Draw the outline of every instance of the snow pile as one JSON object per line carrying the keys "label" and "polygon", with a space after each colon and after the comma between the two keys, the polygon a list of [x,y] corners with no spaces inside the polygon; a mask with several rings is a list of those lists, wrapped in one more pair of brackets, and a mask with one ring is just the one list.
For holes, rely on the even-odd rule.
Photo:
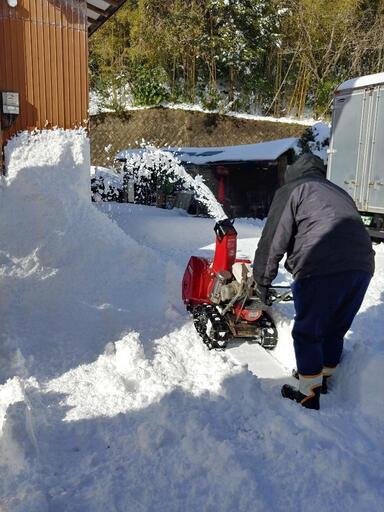
{"label": "snow pile", "polygon": [[[382,441],[383,437],[384,311],[384,248],[377,247],[377,272],[360,313],[348,335],[344,361],[330,393],[322,398],[322,411],[309,411],[279,397],[280,384],[287,382],[293,359],[291,336],[293,305],[282,305],[274,311],[280,335],[279,347],[269,355],[256,346],[242,344],[242,351],[209,352],[200,341],[180,299],[180,281],[190,254],[212,256],[214,220],[188,217],[182,210],[165,210],[129,204],[90,204],[88,142],[83,131],[57,131],[20,135],[8,144],[6,154],[8,174],[0,190],[0,313],[2,321],[0,344],[0,510],[18,512],[101,512],[252,511],[294,511],[306,508],[358,511],[380,510],[384,507]],[[258,221],[240,220],[235,223],[239,234],[238,257],[252,257],[262,226]],[[283,269],[277,279],[287,281],[287,275]],[[265,361],[262,373],[254,362]]]}
{"label": "snow pile", "polygon": [[[1,201],[0,235],[2,242],[0,255],[5,328],[1,331],[4,339],[17,345],[32,371],[45,376],[56,373],[60,364],[64,369],[104,346],[107,341],[118,337],[122,331],[135,326],[128,322],[144,304],[145,300],[127,305],[127,289],[144,287],[148,270],[158,265],[156,257],[151,251],[143,249],[90,204],[88,141],[83,132],[52,131],[30,135],[24,132],[7,145],[6,158],[8,174],[5,180]],[[52,360],[57,360],[57,368],[52,368]],[[42,343],[43,339],[50,340],[46,347]]]}

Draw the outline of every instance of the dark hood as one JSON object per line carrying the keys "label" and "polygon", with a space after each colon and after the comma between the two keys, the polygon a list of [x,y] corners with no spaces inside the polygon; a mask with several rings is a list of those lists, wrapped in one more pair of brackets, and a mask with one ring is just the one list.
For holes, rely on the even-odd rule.
{"label": "dark hood", "polygon": [[326,176],[326,168],[321,158],[310,153],[305,153],[297,159],[295,163],[287,167],[284,177],[285,183],[287,183],[307,175],[312,175],[325,178]]}

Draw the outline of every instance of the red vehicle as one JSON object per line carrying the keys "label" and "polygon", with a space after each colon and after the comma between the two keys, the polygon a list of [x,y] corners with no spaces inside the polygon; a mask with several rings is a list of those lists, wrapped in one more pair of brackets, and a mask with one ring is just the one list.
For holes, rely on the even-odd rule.
{"label": "red vehicle", "polygon": [[[224,348],[230,339],[245,339],[253,341],[268,349],[275,348],[278,339],[277,330],[268,312],[270,307],[260,302],[254,293],[251,260],[236,259],[237,245],[237,233],[231,220],[225,219],[216,224],[214,230],[216,234],[216,246],[213,260],[192,256],[189,261],[182,282],[182,298],[188,310],[192,315],[196,329],[206,345],[210,348]],[[290,290],[281,295],[281,288],[270,288],[270,302],[291,300]]]}

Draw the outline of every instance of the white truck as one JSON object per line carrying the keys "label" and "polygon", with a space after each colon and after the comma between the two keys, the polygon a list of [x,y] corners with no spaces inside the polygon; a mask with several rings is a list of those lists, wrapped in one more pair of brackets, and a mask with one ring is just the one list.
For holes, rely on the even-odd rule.
{"label": "white truck", "polygon": [[341,84],[337,89],[334,96],[332,122],[327,177],[345,190],[353,197],[360,212],[364,223],[367,227],[373,240],[379,242],[384,240],[384,73],[371,75],[349,80]]}

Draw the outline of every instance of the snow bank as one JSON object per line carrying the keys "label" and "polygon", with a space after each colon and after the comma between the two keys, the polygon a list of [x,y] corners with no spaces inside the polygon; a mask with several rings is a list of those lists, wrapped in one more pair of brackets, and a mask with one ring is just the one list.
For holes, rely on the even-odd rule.
{"label": "snow bank", "polygon": [[[162,210],[143,206],[105,203],[97,206],[90,204],[88,146],[84,131],[57,131],[18,135],[6,148],[8,175],[0,188],[0,312],[2,323],[0,347],[0,509],[15,512],[153,512],[200,511],[242,512],[272,510],[277,512],[329,508],[337,512],[381,510],[384,505],[383,446],[384,248],[377,248],[377,272],[363,306],[347,338],[345,357],[330,394],[322,398],[322,411],[308,411],[280,398],[280,384],[287,382],[293,356],[290,335],[293,314],[292,305],[282,305],[274,311],[280,335],[279,347],[269,357],[275,371],[258,378],[248,370],[256,353],[245,345],[243,365],[230,352],[209,352],[200,341],[180,299],[180,280],[190,255],[213,255],[213,219],[191,218],[183,212]],[[261,222],[238,220],[239,257],[252,256],[262,227]],[[288,279],[283,269],[278,279]]]}
{"label": "snow bank", "polygon": [[[2,246],[0,253],[4,317],[7,322],[2,334],[5,339],[17,340],[17,345],[32,372],[37,372],[40,377],[54,374],[92,355],[112,339],[118,339],[122,331],[134,328],[135,322],[129,322],[144,304],[142,300],[127,304],[127,289],[143,288],[148,269],[156,267],[157,262],[155,254],[139,246],[92,206],[90,199],[88,141],[84,132],[66,132],[58,130],[33,134],[23,133],[11,141],[6,148],[6,162],[8,173],[4,181],[1,200],[0,231]],[[46,346],[42,341],[50,339]]]}
{"label": "snow bank", "polygon": [[[147,489],[135,501],[135,487],[131,484],[118,493],[121,506],[109,504],[119,479],[108,478],[116,472],[98,449],[118,442],[120,454],[129,433],[133,435],[125,450],[123,465],[135,455],[144,472],[151,473],[150,457],[174,436],[172,425],[154,425],[149,409],[179,388],[192,397],[221,392],[221,381],[237,369],[219,354],[208,353],[189,326],[179,331],[186,319],[184,308],[180,308],[180,284],[174,273],[179,270],[170,258],[159,258],[155,251],[144,243],[138,243],[90,202],[88,142],[84,132],[56,130],[32,134],[23,133],[11,140],[6,149],[7,176],[2,182],[0,208],[0,266],[1,293],[0,314],[2,319],[0,393],[0,488],[1,504],[15,511],[76,510],[87,511],[128,509],[131,502],[151,501],[153,494],[150,484],[163,485],[160,480],[148,474]],[[136,423],[135,432],[119,430],[119,414],[129,415],[134,423],[133,411],[144,409],[146,413]],[[173,508],[177,507],[185,487],[184,474],[179,478],[181,489],[174,494]],[[192,453],[193,440],[197,433],[188,419],[191,439],[185,447]],[[138,486],[137,469],[125,472]],[[205,446],[203,442],[198,464],[205,464]],[[198,482],[192,500],[200,500]],[[166,409],[160,406],[161,418],[166,419]],[[216,481],[217,485],[223,473],[220,469]],[[109,427],[105,425],[105,418],[111,418]],[[97,474],[96,481],[86,475]],[[243,477],[240,485],[247,485]]]}

